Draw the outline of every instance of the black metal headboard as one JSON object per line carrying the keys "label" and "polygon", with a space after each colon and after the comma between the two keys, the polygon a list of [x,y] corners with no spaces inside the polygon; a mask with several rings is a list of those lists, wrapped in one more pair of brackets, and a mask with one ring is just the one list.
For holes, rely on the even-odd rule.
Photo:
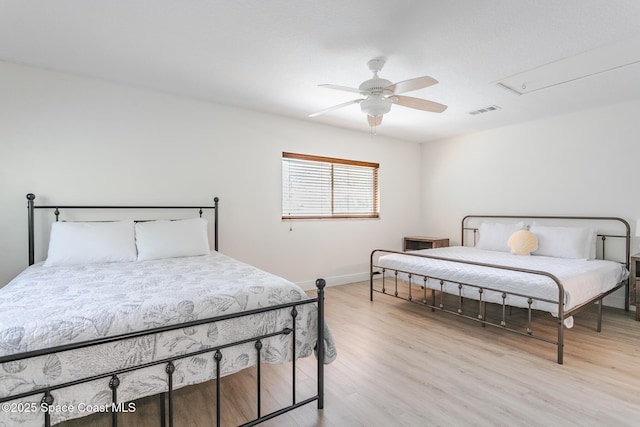
{"label": "black metal headboard", "polygon": [[82,209],[117,210],[134,209],[138,210],[143,209],[197,209],[201,218],[204,210],[210,209],[214,209],[214,250],[218,252],[218,211],[219,197],[214,197],[214,206],[136,206],[130,205],[118,206],[74,205],[45,205],[39,206],[35,205],[35,194],[30,193],[26,195],[28,202],[28,239],[29,265],[34,264],[35,260],[34,227],[34,209],[54,209],[55,221],[59,221],[60,209]]}

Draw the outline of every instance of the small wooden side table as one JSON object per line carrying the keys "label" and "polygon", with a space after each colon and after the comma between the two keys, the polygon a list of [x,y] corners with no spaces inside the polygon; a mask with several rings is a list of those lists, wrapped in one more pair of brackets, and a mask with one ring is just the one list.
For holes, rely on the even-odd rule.
{"label": "small wooden side table", "polygon": [[449,238],[439,238],[416,236],[411,237],[404,237],[404,241],[403,250],[406,251],[447,247],[449,246]]}
{"label": "small wooden side table", "polygon": [[629,292],[630,305],[636,305],[636,315],[635,313],[636,320],[640,321],[640,286],[637,285],[638,277],[638,273],[640,273],[640,253],[638,254],[631,255],[630,259]]}

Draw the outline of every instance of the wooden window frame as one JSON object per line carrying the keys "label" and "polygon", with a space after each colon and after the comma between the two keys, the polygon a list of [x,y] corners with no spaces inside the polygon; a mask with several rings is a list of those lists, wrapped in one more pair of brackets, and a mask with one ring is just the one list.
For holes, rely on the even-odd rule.
{"label": "wooden window frame", "polygon": [[[284,211],[284,199],[285,195],[283,189],[282,220],[314,219],[374,219],[379,218],[379,165],[378,163],[329,157],[295,153],[287,152],[282,152],[282,160],[291,159],[331,164],[331,209],[332,213],[329,215],[286,215]],[[333,213],[335,208],[334,199],[334,174],[333,170],[335,164],[371,168],[373,171],[373,189],[372,200],[373,212],[369,213],[337,214]]]}

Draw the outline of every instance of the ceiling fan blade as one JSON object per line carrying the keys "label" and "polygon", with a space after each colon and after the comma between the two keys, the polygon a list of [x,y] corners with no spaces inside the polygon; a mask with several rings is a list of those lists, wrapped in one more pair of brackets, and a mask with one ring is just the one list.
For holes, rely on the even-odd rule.
{"label": "ceiling fan blade", "polygon": [[394,96],[390,99],[396,104],[406,107],[426,111],[440,113],[444,111],[448,108],[446,105],[441,104],[431,101],[423,99],[405,96]]}
{"label": "ceiling fan blade", "polygon": [[361,93],[360,89],[355,88],[337,85],[329,84],[322,84],[318,86],[325,88],[338,90],[356,93]]}
{"label": "ceiling fan blade", "polygon": [[363,99],[357,99],[355,100],[349,101],[344,103],[333,106],[317,112],[311,114],[307,117],[313,117],[341,108],[363,101]]}
{"label": "ceiling fan blade", "polygon": [[377,126],[381,124],[383,116],[381,115],[376,117],[369,115],[367,115],[368,122],[371,127]]}
{"label": "ceiling fan blade", "polygon": [[431,77],[427,76],[423,76],[399,82],[391,85],[385,88],[385,90],[391,90],[394,94],[398,94],[425,88],[434,85],[438,83],[438,81]]}

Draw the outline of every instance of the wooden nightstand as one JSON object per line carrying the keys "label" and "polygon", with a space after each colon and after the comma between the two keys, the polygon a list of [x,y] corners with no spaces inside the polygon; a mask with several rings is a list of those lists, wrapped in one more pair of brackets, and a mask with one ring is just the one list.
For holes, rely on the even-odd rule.
{"label": "wooden nightstand", "polygon": [[436,238],[428,237],[414,236],[412,237],[404,237],[404,241],[403,250],[406,251],[436,248],[445,247],[449,246],[449,238]]}
{"label": "wooden nightstand", "polygon": [[630,256],[630,264],[629,287],[629,291],[630,305],[636,305],[636,320],[640,320],[640,287],[637,283],[639,278],[638,277],[638,273],[640,273],[640,254],[635,254]]}

